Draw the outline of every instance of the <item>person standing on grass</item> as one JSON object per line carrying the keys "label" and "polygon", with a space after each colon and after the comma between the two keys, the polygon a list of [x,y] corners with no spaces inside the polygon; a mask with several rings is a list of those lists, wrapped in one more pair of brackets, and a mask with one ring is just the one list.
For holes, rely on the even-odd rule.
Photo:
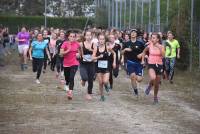
{"label": "person standing on grass", "polygon": [[157,104],[158,102],[158,96],[159,84],[161,80],[161,76],[163,72],[163,60],[162,60],[165,54],[165,50],[163,45],[161,44],[160,43],[161,39],[159,35],[160,34],[154,33],[152,35],[151,41],[148,46],[144,49],[142,58],[144,64],[144,58],[147,52],[149,52],[148,63],[148,71],[150,79],[150,81],[145,91],[145,94],[148,95],[149,95],[151,89],[154,85],[154,104]]}
{"label": "person standing on grass", "polygon": [[39,84],[40,84],[39,78],[40,78],[41,73],[44,61],[44,51],[46,51],[46,53],[49,59],[50,59],[50,55],[48,50],[47,47],[47,43],[43,40],[43,36],[42,33],[38,33],[37,38],[38,39],[32,42],[29,50],[30,60],[32,60],[32,66],[33,72],[37,72],[36,79],[36,83]]}
{"label": "person standing on grass", "polygon": [[26,31],[28,30],[24,27],[22,27],[21,30],[22,31],[18,33],[16,37],[16,41],[18,42],[18,48],[21,64],[21,69],[23,72],[26,68],[27,70],[28,65],[27,67],[27,53],[29,48],[30,38],[29,32]]}
{"label": "person standing on grass", "polygon": [[75,32],[71,31],[70,32],[68,37],[69,41],[65,41],[62,45],[60,50],[60,54],[63,55],[64,58],[63,63],[64,69],[64,73],[66,84],[64,87],[64,88],[67,92],[67,96],[69,100],[71,100],[73,96],[74,81],[75,75],[77,71],[79,63],[77,55],[81,54],[80,53],[80,45],[76,40]]}

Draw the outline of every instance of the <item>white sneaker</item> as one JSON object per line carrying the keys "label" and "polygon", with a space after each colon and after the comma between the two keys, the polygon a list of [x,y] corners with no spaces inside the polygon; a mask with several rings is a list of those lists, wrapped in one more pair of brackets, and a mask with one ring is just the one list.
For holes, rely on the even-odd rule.
{"label": "white sneaker", "polygon": [[68,85],[64,85],[64,91],[69,91],[69,86]]}
{"label": "white sneaker", "polygon": [[36,79],[36,83],[39,84],[40,84],[40,83],[39,79]]}

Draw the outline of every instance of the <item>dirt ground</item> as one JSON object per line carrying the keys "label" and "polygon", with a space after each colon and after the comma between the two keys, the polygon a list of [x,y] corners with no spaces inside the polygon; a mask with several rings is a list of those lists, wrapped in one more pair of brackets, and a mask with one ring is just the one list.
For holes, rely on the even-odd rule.
{"label": "dirt ground", "polygon": [[97,81],[95,81],[93,99],[92,101],[87,101],[84,97],[86,93],[86,87],[81,87],[80,82],[80,77],[79,72],[77,72],[75,86],[74,97],[72,101],[68,101],[65,91],[62,89],[57,87],[59,83],[53,72],[49,71],[41,76],[41,84],[37,85],[34,81],[35,75],[31,70],[31,64],[29,64],[29,69],[23,72],[19,70],[18,59],[16,55],[12,55],[7,60],[7,65],[3,67],[0,67],[0,134],[84,134],[200,134],[200,95],[199,72],[192,74],[185,72],[178,71],[177,70],[173,86],[166,81],[162,81],[161,89],[159,93],[160,101],[159,105],[153,105],[153,91],[150,96],[144,96],[144,90],[148,81],[148,75],[145,73],[145,79],[139,86],[139,98],[133,95],[130,89],[130,82],[123,70],[121,71],[119,77],[114,80],[114,87],[109,96],[107,93],[105,102],[100,102],[99,99]]}

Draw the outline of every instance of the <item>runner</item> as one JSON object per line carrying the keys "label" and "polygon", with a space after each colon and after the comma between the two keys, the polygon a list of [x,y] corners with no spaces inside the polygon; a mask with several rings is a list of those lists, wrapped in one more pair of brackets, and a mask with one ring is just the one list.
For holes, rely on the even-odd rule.
{"label": "runner", "polygon": [[88,83],[88,89],[87,87],[88,91],[86,97],[87,100],[91,100],[92,98],[91,93],[92,95],[93,82],[95,71],[95,64],[92,59],[93,50],[94,48],[94,44],[91,42],[92,38],[92,33],[90,31],[86,31],[85,34],[85,40],[86,41],[82,42],[81,47],[81,55],[82,59],[81,57],[80,68],[80,73],[82,81],[81,82],[82,86],[85,86],[86,80]]}
{"label": "runner", "polygon": [[153,32],[152,37],[150,44],[144,49],[143,54],[143,63],[144,61],[144,56],[145,56],[147,52],[149,52],[148,65],[148,71],[150,79],[150,81],[147,88],[146,87],[145,94],[148,95],[149,95],[151,89],[154,85],[154,104],[157,104],[158,102],[158,96],[157,98],[159,88],[159,84],[161,80],[161,76],[163,71],[163,60],[162,60],[165,54],[164,46],[161,44],[160,43],[161,39],[159,35],[160,34],[154,33]]}
{"label": "runner", "polygon": [[30,60],[32,60],[32,66],[33,72],[37,72],[36,81],[37,84],[40,84],[39,78],[40,78],[41,73],[44,60],[44,52],[45,50],[47,54],[49,59],[50,59],[50,56],[49,51],[48,51],[46,42],[43,40],[43,36],[42,33],[39,33],[37,36],[37,40],[32,42],[29,50]]}
{"label": "runner", "polygon": [[29,32],[26,31],[28,30],[24,27],[22,27],[21,30],[22,31],[18,33],[16,37],[16,41],[18,42],[18,48],[21,64],[21,70],[23,71],[28,68],[27,63],[27,52],[28,54],[29,45],[30,41],[29,43],[30,37]]}
{"label": "runner", "polygon": [[[49,51],[49,49],[50,37],[48,36],[48,32],[49,31],[45,30],[43,32],[43,40],[46,42],[48,51]],[[47,65],[48,57],[46,53],[46,51],[44,51],[44,62],[43,73],[46,73],[46,69]]]}
{"label": "runner", "polygon": [[97,60],[97,75],[99,83],[99,87],[100,93],[101,96],[100,101],[105,101],[105,97],[103,91],[103,86],[107,85],[109,80],[109,54],[107,53],[111,52],[113,55],[113,59],[114,59],[112,64],[113,68],[116,68],[116,60],[115,62],[116,57],[115,53],[112,49],[107,46],[105,40],[105,36],[104,34],[100,34],[98,38],[99,40],[99,45],[96,47],[95,48],[93,52],[93,60]]}
{"label": "runner", "polygon": [[174,40],[174,36],[172,32],[168,32],[168,40],[166,41],[166,45],[165,50],[166,48],[165,52],[166,50],[165,57],[165,63],[167,78],[172,85],[173,83],[174,69],[176,60],[176,56],[179,60],[180,58],[180,47],[179,43],[175,38]]}
{"label": "runner", "polygon": [[60,32],[60,34],[59,38],[56,42],[56,44],[55,49],[56,47],[55,51],[56,63],[56,70],[57,70],[56,75],[57,79],[60,75],[61,83],[63,83],[63,78],[64,74],[63,69],[63,58],[61,54],[60,53],[60,49],[65,40],[65,35],[64,31],[62,32]]}
{"label": "runner", "polygon": [[71,31],[68,38],[69,38],[69,41],[65,41],[61,47],[61,48],[60,52],[62,56],[63,54],[64,59],[63,63],[64,69],[64,74],[66,83],[65,87],[64,87],[67,92],[68,99],[71,100],[73,96],[74,80],[74,78],[78,68],[79,62],[77,59],[77,55],[78,51],[80,54],[80,46],[78,42],[76,40],[75,32]]}
{"label": "runner", "polygon": [[114,37],[116,36],[112,33],[110,33],[109,38],[109,40],[108,47],[112,49],[115,53],[116,57],[115,62],[116,60],[116,67],[117,68],[113,69],[112,64],[114,59],[113,58],[113,54],[111,53],[109,53],[109,71],[110,73],[109,78],[109,82],[110,86],[106,85],[105,86],[106,91],[109,92],[110,89],[113,89],[113,74],[115,78],[118,76],[119,72],[120,58],[120,54],[121,46],[119,40]]}
{"label": "runner", "polygon": [[50,68],[53,72],[54,71],[56,63],[55,50],[56,43],[57,39],[57,35],[54,31],[52,34],[51,32],[51,36],[49,45],[50,55],[51,57]]}
{"label": "runner", "polygon": [[137,31],[138,30],[135,29],[131,30],[131,40],[128,42],[127,42],[122,51],[122,54],[125,55],[125,56],[127,60],[127,67],[128,73],[130,76],[132,87],[134,94],[138,96],[138,90],[137,83],[141,82],[143,78],[143,67],[141,63],[142,57],[142,53],[145,47],[144,44],[139,41],[137,41]]}

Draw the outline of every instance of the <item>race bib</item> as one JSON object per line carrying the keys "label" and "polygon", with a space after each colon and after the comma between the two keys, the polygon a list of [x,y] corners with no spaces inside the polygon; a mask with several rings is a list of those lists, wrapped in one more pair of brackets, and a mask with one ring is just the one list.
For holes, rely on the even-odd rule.
{"label": "race bib", "polygon": [[108,68],[108,61],[104,60],[99,60],[98,63],[98,68]]}
{"label": "race bib", "polygon": [[90,62],[92,61],[92,55],[88,54],[89,55],[83,55],[83,61]]}

